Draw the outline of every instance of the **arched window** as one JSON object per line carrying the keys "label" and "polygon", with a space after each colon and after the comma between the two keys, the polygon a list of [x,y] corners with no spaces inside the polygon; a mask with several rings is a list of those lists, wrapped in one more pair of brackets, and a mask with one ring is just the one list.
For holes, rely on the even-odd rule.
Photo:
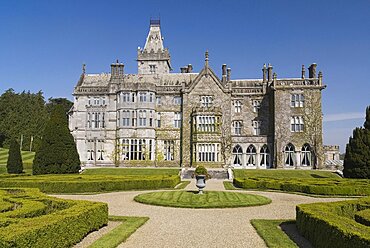
{"label": "arched window", "polygon": [[256,164],[256,148],[252,145],[250,145],[247,149],[246,153],[247,157],[247,166],[255,166]]}
{"label": "arched window", "polygon": [[311,148],[309,144],[304,144],[302,148],[302,153],[301,151],[302,157],[302,166],[311,166],[312,156],[311,152]]}
{"label": "arched window", "polygon": [[260,155],[261,157],[260,162],[261,160],[260,165],[261,166],[265,166],[266,168],[270,167],[270,153],[267,145],[264,145],[260,150]]}
{"label": "arched window", "polygon": [[243,153],[242,149],[240,145],[236,145],[233,149],[233,157],[234,155],[233,165],[240,166],[242,165],[242,153]]}
{"label": "arched window", "polygon": [[284,152],[285,154],[285,165],[288,166],[294,166],[295,156],[295,148],[293,144],[289,143],[285,148]]}

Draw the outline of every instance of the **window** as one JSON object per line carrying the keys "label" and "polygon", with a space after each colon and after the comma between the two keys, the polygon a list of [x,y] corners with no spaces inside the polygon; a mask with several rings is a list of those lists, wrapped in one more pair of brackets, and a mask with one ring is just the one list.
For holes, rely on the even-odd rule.
{"label": "window", "polygon": [[149,69],[151,74],[155,74],[156,72],[156,65],[149,65]]}
{"label": "window", "polygon": [[202,132],[214,132],[216,131],[215,118],[214,116],[197,116],[197,131]]}
{"label": "window", "polygon": [[131,94],[127,92],[123,93],[121,93],[122,98],[122,102],[130,102],[130,96]]}
{"label": "window", "polygon": [[302,148],[302,153],[301,151],[302,157],[302,166],[311,166],[311,157],[312,159],[311,152],[311,148],[309,144],[304,144],[304,146]]}
{"label": "window", "polygon": [[94,148],[94,140],[87,140],[87,160],[89,161],[93,161],[95,156],[93,155],[95,155]]}
{"label": "window", "polygon": [[136,126],[136,115],[135,117],[136,112],[134,111],[130,112],[132,113],[131,118],[132,122],[131,122],[133,127]]}
{"label": "window", "polygon": [[291,107],[303,107],[304,105],[304,95],[302,94],[291,94]]}
{"label": "window", "polygon": [[241,133],[242,129],[242,121],[234,121],[234,134],[239,135],[241,135],[242,131]]}
{"label": "window", "polygon": [[291,118],[291,132],[303,132],[304,130],[304,121],[302,116],[294,116],[292,117]]}
{"label": "window", "polygon": [[255,166],[256,164],[256,148],[252,145],[250,145],[247,149],[246,153],[247,161],[247,166]]}
{"label": "window", "polygon": [[237,166],[241,166],[242,164],[242,155],[243,151],[240,145],[236,145],[233,149],[233,155],[234,157],[233,164]]}
{"label": "window", "polygon": [[210,107],[212,104],[213,100],[213,96],[201,96],[200,98],[201,106],[204,107]]}
{"label": "window", "polygon": [[153,140],[149,139],[150,140],[142,139],[123,139],[122,142],[122,159],[125,160],[145,160],[147,159],[152,160],[153,158],[152,154],[153,148]]}
{"label": "window", "polygon": [[124,112],[123,110],[122,117],[122,126],[126,126],[124,127],[130,126],[130,112],[129,110],[125,110]]}
{"label": "window", "polygon": [[263,167],[269,168],[270,166],[270,155],[269,150],[267,146],[268,145],[264,145],[260,150],[260,166],[265,166]]}
{"label": "window", "polygon": [[157,96],[156,99],[156,103],[157,105],[161,105],[161,96]]}
{"label": "window", "polygon": [[294,146],[290,143],[285,147],[284,151],[285,157],[285,165],[288,166],[294,166],[295,156],[295,150]]}
{"label": "window", "polygon": [[252,122],[253,130],[253,135],[260,135],[260,131],[261,121],[254,121]]}
{"label": "window", "polygon": [[169,141],[164,141],[164,159],[168,161],[174,160],[174,141],[172,140],[167,140]]}
{"label": "window", "polygon": [[181,113],[179,112],[175,112],[174,115],[175,115],[174,118],[174,127],[176,128],[180,128],[181,124]]}
{"label": "window", "polygon": [[150,93],[149,96],[149,102],[153,102],[153,93]]}
{"label": "window", "polygon": [[234,105],[235,109],[235,113],[241,113],[241,101],[237,100],[238,101],[235,101]]}
{"label": "window", "polygon": [[89,113],[87,113],[87,128],[92,128],[92,123],[91,114]]}
{"label": "window", "polygon": [[145,127],[146,125],[146,118],[147,120],[146,114],[146,110],[139,110],[139,122],[138,120],[139,125],[137,126]]}
{"label": "window", "polygon": [[105,128],[105,113],[99,112],[90,112],[92,113],[87,113],[87,124],[88,128],[98,129],[101,128]]}
{"label": "window", "polygon": [[177,105],[181,105],[181,97],[179,96],[175,96],[174,99],[174,104]]}
{"label": "window", "polygon": [[198,156],[197,161],[202,162],[217,162],[218,160],[218,144],[198,144],[197,146],[198,152]]}
{"label": "window", "polygon": [[100,161],[104,160],[103,154],[104,152],[104,141],[102,140],[97,140],[97,160]]}
{"label": "window", "polygon": [[153,113],[154,112],[150,111],[149,116],[149,126],[152,127],[153,127]]}
{"label": "window", "polygon": [[140,94],[139,92],[139,102],[146,102],[147,101],[146,96],[147,94],[145,92],[141,92]]}
{"label": "window", "polygon": [[261,100],[253,100],[252,102],[253,108],[253,112],[257,113],[259,111],[261,103]]}
{"label": "window", "polygon": [[159,111],[157,114],[157,127],[160,128],[161,126],[161,114]]}

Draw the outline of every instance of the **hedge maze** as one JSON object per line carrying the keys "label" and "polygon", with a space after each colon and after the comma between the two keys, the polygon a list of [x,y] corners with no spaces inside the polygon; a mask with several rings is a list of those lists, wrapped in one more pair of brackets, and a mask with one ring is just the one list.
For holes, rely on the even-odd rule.
{"label": "hedge maze", "polygon": [[298,205],[296,208],[296,222],[299,232],[311,242],[314,247],[333,247],[333,245],[338,248],[353,248],[351,247],[361,248],[370,247],[370,197],[355,200],[327,203],[319,203]]}
{"label": "hedge maze", "polygon": [[47,196],[36,189],[6,188],[8,189],[0,189],[0,247],[69,247],[78,242],[87,234],[107,224],[108,220],[108,206],[104,203],[81,201],[64,200]]}

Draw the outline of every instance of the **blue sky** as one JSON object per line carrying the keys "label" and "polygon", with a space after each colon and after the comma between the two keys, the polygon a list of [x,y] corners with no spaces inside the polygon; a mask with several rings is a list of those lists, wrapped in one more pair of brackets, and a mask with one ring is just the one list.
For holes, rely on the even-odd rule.
{"label": "blue sky", "polygon": [[370,105],[369,73],[370,69],[370,1],[271,1],[145,1],[78,1],[66,0],[10,1],[0,0],[0,93],[9,88],[13,88],[17,91],[28,90],[35,92],[42,90],[46,97],[65,97],[72,99],[71,93],[81,73],[82,64],[87,63],[87,73],[110,72],[110,63],[118,59],[125,62],[125,73],[136,73],[136,54],[138,46],[143,46],[147,35],[150,18],[160,17],[165,46],[170,49],[173,67],[177,72],[181,66],[191,63],[196,71],[200,70],[204,61],[204,53],[208,48],[210,56],[210,64],[217,73],[221,73],[221,64],[225,63],[232,68],[232,78],[260,78],[262,65],[271,62],[278,77],[300,77],[301,64],[308,65],[315,62],[323,73],[327,87],[323,92],[324,132],[324,143],[329,144],[340,144],[342,152],[354,127],[363,125],[366,105]]}

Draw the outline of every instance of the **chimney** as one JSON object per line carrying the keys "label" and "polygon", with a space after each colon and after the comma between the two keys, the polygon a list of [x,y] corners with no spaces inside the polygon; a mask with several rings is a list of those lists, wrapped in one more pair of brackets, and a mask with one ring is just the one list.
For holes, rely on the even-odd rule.
{"label": "chimney", "polygon": [[226,81],[229,82],[230,81],[231,73],[231,68],[227,68],[227,72]]}
{"label": "chimney", "polygon": [[263,73],[263,82],[266,82],[266,75],[267,69],[266,68],[266,64],[264,64],[263,67],[262,71]]}
{"label": "chimney", "polygon": [[319,85],[322,85],[322,81],[323,75],[321,71],[319,71],[318,76],[319,81],[318,79],[319,82]]}
{"label": "chimney", "polygon": [[226,80],[227,66],[228,65],[224,64],[222,66],[222,82],[225,82]]}
{"label": "chimney", "polygon": [[302,65],[302,69],[301,76],[302,79],[305,79],[305,67],[306,66]]}
{"label": "chimney", "polygon": [[187,67],[182,67],[180,68],[181,72],[182,73],[186,73],[187,71]]}
{"label": "chimney", "polygon": [[112,63],[111,66],[111,77],[114,78],[123,78],[124,72],[124,65],[123,63],[119,63],[118,58],[116,62],[117,63]]}
{"label": "chimney", "polygon": [[193,68],[192,64],[188,64],[187,71],[188,73],[192,73]]}
{"label": "chimney", "polygon": [[308,69],[309,69],[309,78],[316,78],[316,69],[317,65],[318,64],[314,63],[313,64],[312,63]]}
{"label": "chimney", "polygon": [[273,73],[272,72],[273,68],[271,64],[268,64],[268,69],[267,67],[268,73],[268,81],[272,81]]}

